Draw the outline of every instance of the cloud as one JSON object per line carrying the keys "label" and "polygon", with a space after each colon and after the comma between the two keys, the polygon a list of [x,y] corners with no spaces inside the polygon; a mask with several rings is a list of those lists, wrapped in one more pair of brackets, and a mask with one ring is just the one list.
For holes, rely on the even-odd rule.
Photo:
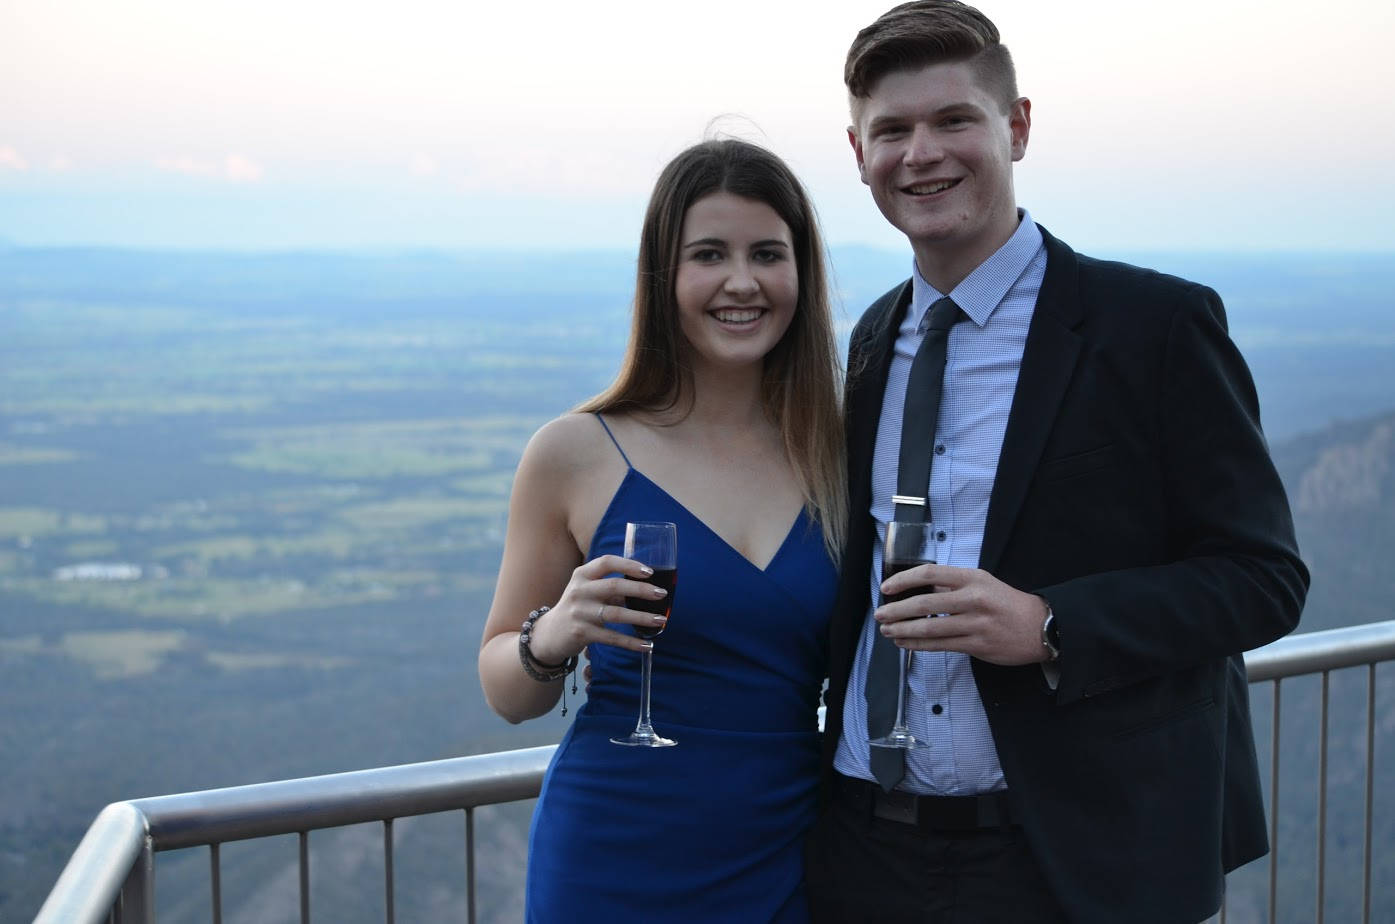
{"label": "cloud", "polygon": [[16,149],[11,146],[0,145],[0,170],[8,169],[19,170],[27,170],[29,165]]}
{"label": "cloud", "polygon": [[158,169],[187,175],[220,179],[236,183],[256,183],[264,177],[264,170],[260,165],[245,156],[237,154],[229,154],[221,161],[199,160],[187,157],[160,158],[155,161],[155,165]]}
{"label": "cloud", "polygon": [[156,159],[155,166],[162,170],[196,176],[212,176],[217,174],[216,165],[208,162],[201,162],[185,157]]}
{"label": "cloud", "polygon": [[260,165],[241,155],[231,154],[224,159],[224,168],[227,179],[234,182],[258,182],[263,178],[264,172]]}
{"label": "cloud", "polygon": [[49,163],[49,169],[54,172],[65,172],[73,168],[73,162],[70,157],[61,154],[53,157]]}
{"label": "cloud", "polygon": [[408,168],[411,173],[418,176],[428,176],[436,174],[439,168],[437,161],[432,156],[421,154],[416,154],[410,160],[408,164]]}

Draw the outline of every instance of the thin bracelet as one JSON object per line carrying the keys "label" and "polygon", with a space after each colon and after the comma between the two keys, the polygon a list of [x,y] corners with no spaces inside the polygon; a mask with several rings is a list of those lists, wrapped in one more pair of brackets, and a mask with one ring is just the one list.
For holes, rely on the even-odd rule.
{"label": "thin bracelet", "polygon": [[548,606],[543,606],[530,612],[520,628],[519,649],[520,660],[524,670],[529,676],[540,682],[549,682],[563,678],[575,669],[579,660],[578,655],[573,655],[561,664],[549,664],[538,659],[531,652],[531,634],[537,620],[552,609]]}

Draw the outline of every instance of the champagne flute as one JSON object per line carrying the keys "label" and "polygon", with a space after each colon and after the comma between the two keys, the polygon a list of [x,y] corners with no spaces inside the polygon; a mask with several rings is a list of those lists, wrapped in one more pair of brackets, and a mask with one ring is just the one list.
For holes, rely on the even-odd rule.
{"label": "champagne flute", "polygon": [[[627,597],[625,607],[667,617],[671,610],[677,575],[676,542],[676,524],[669,522],[627,522],[623,556],[652,568],[652,575],[643,580],[669,590],[668,594],[660,599]],[[666,747],[675,745],[677,741],[659,735],[651,725],[650,700],[652,665],[652,640],[662,633],[664,626],[643,625],[634,627],[637,636],[651,641],[651,647],[642,652],[642,670],[640,712],[635,730],[626,738],[611,738],[612,743],[629,746],[650,747]]]}
{"label": "champagne flute", "polygon": [[[920,565],[934,563],[934,531],[932,525],[924,522],[894,521],[888,523],[884,548],[882,576],[884,580],[898,573]],[[911,662],[912,650],[900,649],[896,713],[894,724],[886,735],[868,740],[870,745],[878,747],[913,749],[927,747],[928,743],[916,738],[906,725],[907,676]],[[903,593],[884,598],[883,603],[896,602],[924,592],[924,588],[914,588]]]}

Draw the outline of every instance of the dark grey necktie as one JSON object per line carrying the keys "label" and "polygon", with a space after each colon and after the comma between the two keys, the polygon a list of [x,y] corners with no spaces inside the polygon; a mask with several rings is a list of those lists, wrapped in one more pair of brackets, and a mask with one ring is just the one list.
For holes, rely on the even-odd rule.
{"label": "dark grey necktie", "polygon": [[[931,521],[927,494],[950,327],[964,315],[948,296],[934,302],[927,314],[926,332],[910,368],[903,412],[894,518],[899,521]],[[875,631],[865,688],[869,737],[880,737],[888,733],[894,724],[898,692],[897,687],[900,671],[898,646]],[[870,758],[873,775],[885,791],[891,791],[904,776],[905,751],[898,748],[870,747]]]}

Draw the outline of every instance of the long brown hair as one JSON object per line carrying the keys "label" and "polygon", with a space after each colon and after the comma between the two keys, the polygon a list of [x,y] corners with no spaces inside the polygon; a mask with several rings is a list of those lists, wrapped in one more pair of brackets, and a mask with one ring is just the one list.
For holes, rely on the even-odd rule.
{"label": "long brown hair", "polygon": [[650,200],[642,228],[631,332],[622,366],[614,382],[605,391],[575,408],[579,412],[663,411],[692,402],[692,372],[682,361],[686,340],[680,330],[674,288],[684,216],[695,201],[722,191],[770,206],[791,231],[799,288],[796,309],[787,332],[765,358],[760,397],[766,413],[780,430],[785,451],[804,496],[806,507],[821,525],[826,548],[835,562],[840,561],[847,514],[843,427],[839,406],[839,362],[828,294],[823,248],[814,210],[802,185],[780,158],[759,146],[735,139],[705,141],[680,153],[661,173]]}

